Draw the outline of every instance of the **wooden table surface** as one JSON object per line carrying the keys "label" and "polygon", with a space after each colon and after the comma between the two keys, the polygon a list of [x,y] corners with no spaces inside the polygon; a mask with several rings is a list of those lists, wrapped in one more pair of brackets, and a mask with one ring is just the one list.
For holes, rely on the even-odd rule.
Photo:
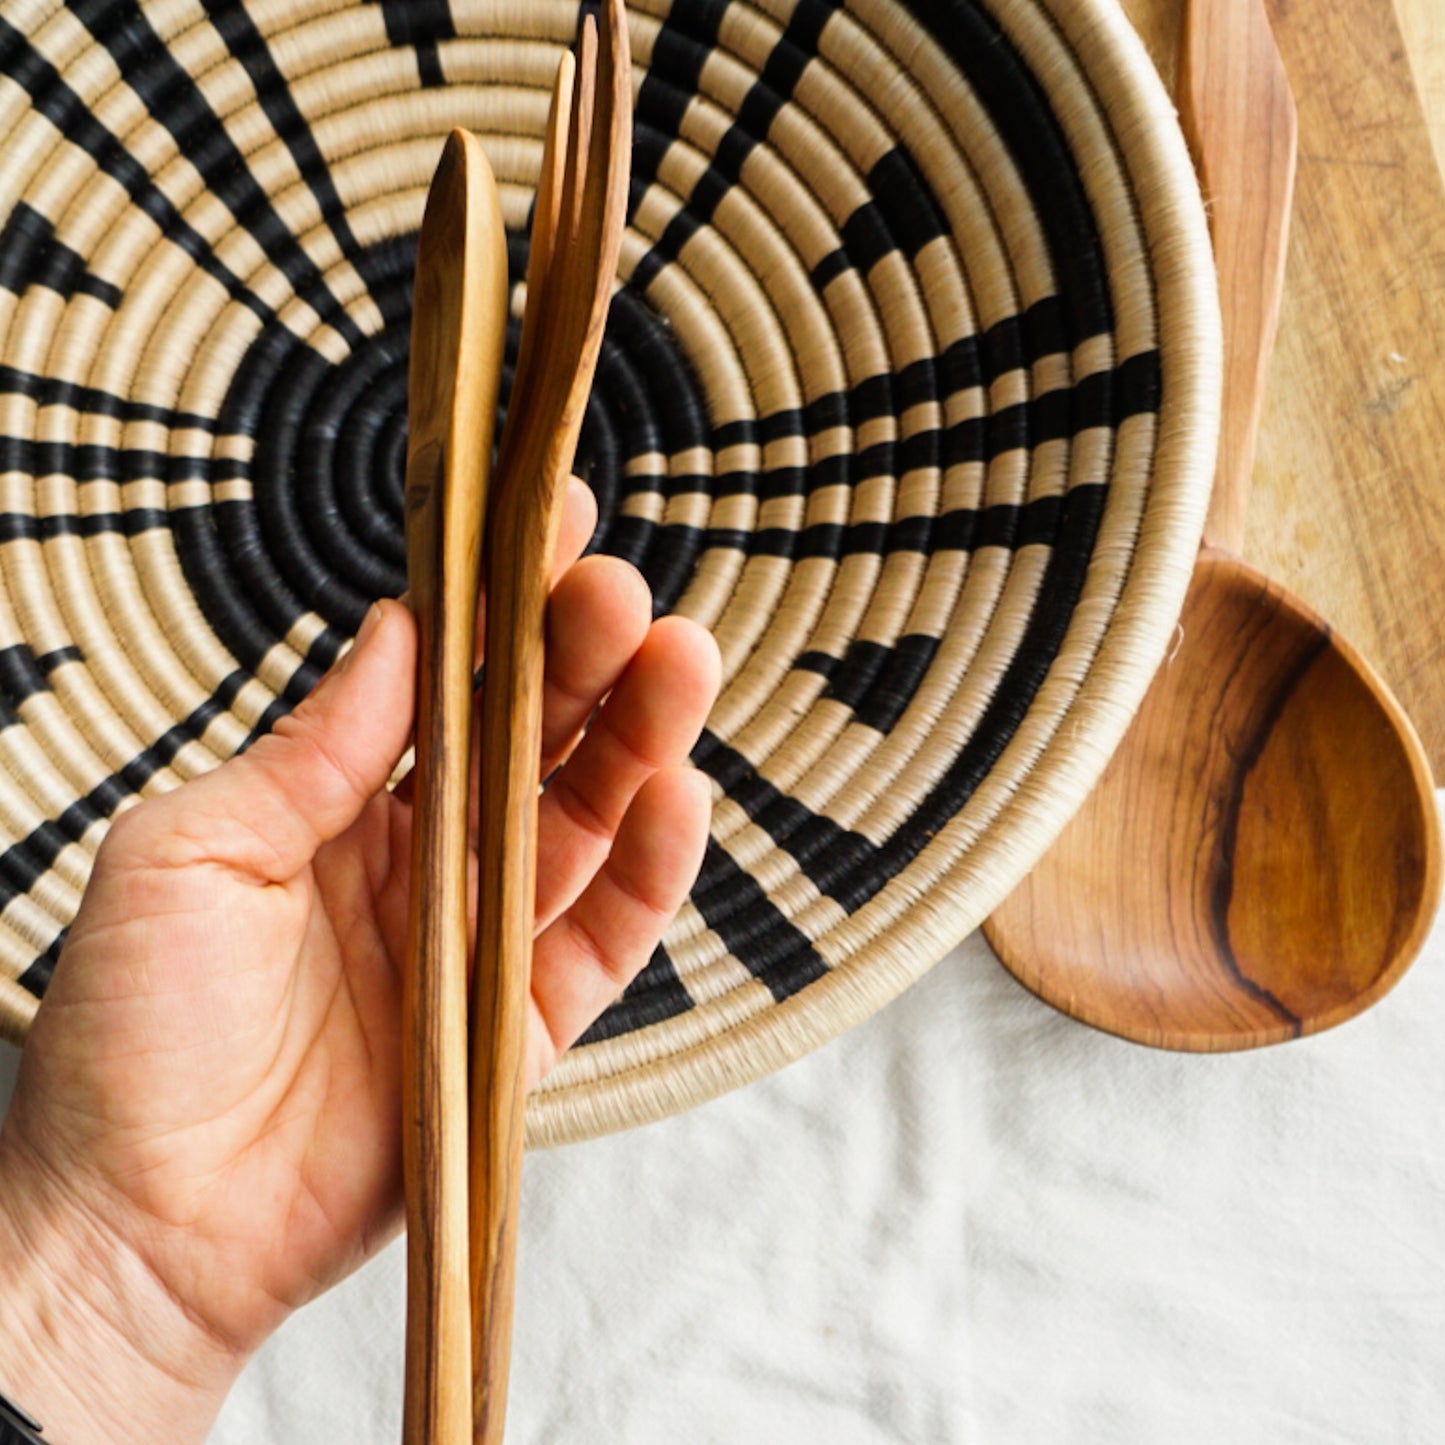
{"label": "wooden table surface", "polygon": [[[1283,312],[1256,468],[1245,554],[1308,600],[1372,661],[1410,713],[1427,747],[1438,782],[1445,782],[1445,182],[1445,0],[1269,0],[1269,8],[1300,112],[1300,160]],[[1122,0],[1171,88],[1184,0]]]}

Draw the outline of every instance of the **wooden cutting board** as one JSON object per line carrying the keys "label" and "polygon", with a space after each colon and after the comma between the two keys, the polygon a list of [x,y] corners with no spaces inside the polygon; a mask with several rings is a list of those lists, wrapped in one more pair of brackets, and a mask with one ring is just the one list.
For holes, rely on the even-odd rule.
{"label": "wooden cutting board", "polygon": [[[1409,711],[1423,739],[1438,782],[1445,782],[1445,192],[1415,76],[1430,99],[1442,99],[1436,83],[1445,70],[1444,0],[1270,0],[1271,15],[1300,112],[1300,152],[1294,221],[1276,356],[1261,434],[1246,546],[1248,558],[1306,598],[1371,660]],[[1122,0],[1172,90],[1183,0]]]}

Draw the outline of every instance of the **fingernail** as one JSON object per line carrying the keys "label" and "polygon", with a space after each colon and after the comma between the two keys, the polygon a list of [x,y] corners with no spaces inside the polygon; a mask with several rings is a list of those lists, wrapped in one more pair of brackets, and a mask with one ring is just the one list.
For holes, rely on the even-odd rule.
{"label": "fingernail", "polygon": [[341,663],[341,671],[349,667],[353,659],[367,644],[378,628],[382,618],[382,610],[378,603],[373,603],[369,608],[349,650]]}
{"label": "fingernail", "polygon": [[373,602],[369,608],[361,626],[356,636],[356,644],[358,648],[364,646],[380,625],[383,613],[379,603]]}

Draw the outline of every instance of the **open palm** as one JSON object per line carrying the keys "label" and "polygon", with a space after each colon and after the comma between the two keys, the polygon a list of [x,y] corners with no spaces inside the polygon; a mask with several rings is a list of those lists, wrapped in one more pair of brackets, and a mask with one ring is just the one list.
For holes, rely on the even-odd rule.
{"label": "open palm", "polygon": [[[385,787],[410,741],[416,635],[406,608],[389,602],[374,609],[356,646],[300,709],[240,758],[119,818],[101,848],[90,886],[34,1029],[1,1145],[56,1201],[116,1241],[217,1344],[242,1356],[254,1349],[291,1311],[354,1269],[400,1227],[400,970],[408,902],[409,789]],[[550,615],[542,775],[562,766],[543,797],[529,1078],[532,1084],[643,965],[696,874],[707,829],[706,782],[683,764],[717,689],[717,649],[705,631],[678,618],[652,623],[645,585],[625,564],[599,557],[570,565],[591,522],[590,504],[574,493]]]}

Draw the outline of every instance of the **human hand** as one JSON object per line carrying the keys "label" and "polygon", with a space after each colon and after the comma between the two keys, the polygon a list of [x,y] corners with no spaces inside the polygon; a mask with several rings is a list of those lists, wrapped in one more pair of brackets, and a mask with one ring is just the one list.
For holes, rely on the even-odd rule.
{"label": "human hand", "polygon": [[[201,1439],[244,1360],[291,1312],[351,1272],[401,1228],[399,966],[408,916],[409,789],[385,787],[411,739],[416,629],[400,604],[374,607],[355,648],[295,713],[238,759],[115,820],[27,1046],[0,1146],[0,1381],[63,1442]],[[542,775],[564,764],[542,798],[528,1085],[535,1082],[644,964],[696,875],[707,831],[707,781],[684,764],[718,688],[717,646],[702,628],[678,618],[652,622],[646,586],[627,564],[603,556],[576,561],[596,518],[589,492],[573,484],[549,614]],[[607,701],[579,744],[577,736],[602,698]]]}

